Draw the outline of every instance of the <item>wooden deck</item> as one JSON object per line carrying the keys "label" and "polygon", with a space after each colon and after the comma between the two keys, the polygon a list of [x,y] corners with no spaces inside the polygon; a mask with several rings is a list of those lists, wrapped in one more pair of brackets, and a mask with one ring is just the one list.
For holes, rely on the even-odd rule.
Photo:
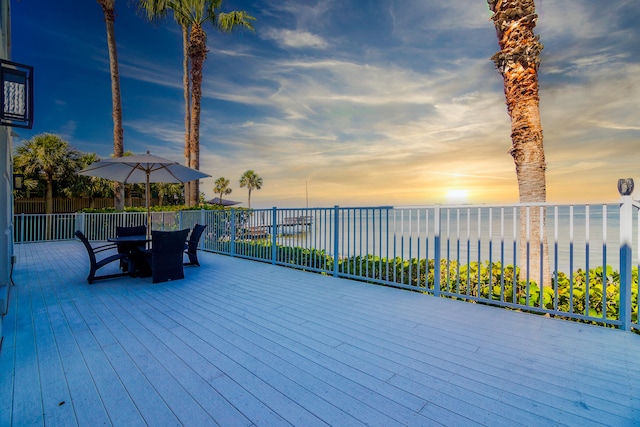
{"label": "wooden deck", "polygon": [[194,425],[254,426],[376,425],[525,426],[617,426],[640,425],[640,335],[455,301],[202,252],[201,267],[186,267],[186,280],[153,285],[150,279],[120,278],[86,285],[88,259],[81,242],[65,242],[16,245],[17,261],[8,314],[3,318],[5,339],[0,354],[0,426]]}

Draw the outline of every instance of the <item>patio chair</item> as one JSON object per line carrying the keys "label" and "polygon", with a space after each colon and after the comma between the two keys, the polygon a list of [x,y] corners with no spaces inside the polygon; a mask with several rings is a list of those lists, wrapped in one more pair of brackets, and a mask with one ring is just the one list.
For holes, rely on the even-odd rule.
{"label": "patio chair", "polygon": [[127,273],[123,272],[112,274],[96,276],[96,272],[101,268],[113,262],[126,259],[127,255],[126,254],[116,253],[105,257],[98,261],[96,257],[96,254],[107,251],[116,249],[118,247],[114,244],[109,244],[93,247],[92,246],[84,234],[79,230],[75,232],[76,237],[83,243],[88,253],[90,261],[90,271],[86,281],[91,285],[95,280],[119,277],[126,275]]}
{"label": "patio chair", "polygon": [[149,264],[151,268],[152,282],[157,283],[184,278],[183,257],[184,246],[190,229],[185,229],[178,231],[152,231],[152,245],[151,250],[145,251]]}
{"label": "patio chair", "polygon": [[187,242],[184,246],[184,253],[189,257],[189,262],[184,263],[184,265],[191,265],[200,266],[198,259],[197,253],[199,241],[203,232],[208,225],[204,225],[196,224],[193,229]]}
{"label": "patio chair", "polygon": [[[116,226],[116,237],[146,235],[146,226],[142,226],[138,226],[124,227]],[[140,246],[133,244],[125,244],[121,243],[117,245],[118,253],[124,254],[128,255],[137,250],[143,250],[146,248],[144,246]],[[120,259],[120,268],[124,271],[128,271],[128,264],[127,259]]]}

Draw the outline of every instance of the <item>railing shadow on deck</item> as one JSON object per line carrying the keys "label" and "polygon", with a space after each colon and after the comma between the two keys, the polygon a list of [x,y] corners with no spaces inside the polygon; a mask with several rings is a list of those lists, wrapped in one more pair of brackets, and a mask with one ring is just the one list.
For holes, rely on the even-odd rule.
{"label": "railing shadow on deck", "polygon": [[[164,230],[192,227],[196,224],[207,224],[207,229],[200,242],[201,250],[389,286],[477,303],[493,305],[623,329],[638,331],[638,285],[640,204],[623,195],[619,203],[557,205],[553,204],[475,205],[408,207],[357,207],[205,210],[152,213],[152,228]],[[14,238],[16,243],[73,239],[75,230],[80,230],[91,240],[104,240],[114,235],[116,226],[143,225],[146,219],[145,213],[80,213],[45,215],[14,215]],[[543,246],[548,248],[549,270],[531,271],[528,258],[520,256],[534,245]],[[520,227],[526,227],[526,243],[521,245]],[[539,212],[544,221],[529,221]],[[521,215],[527,219],[522,225]]]}

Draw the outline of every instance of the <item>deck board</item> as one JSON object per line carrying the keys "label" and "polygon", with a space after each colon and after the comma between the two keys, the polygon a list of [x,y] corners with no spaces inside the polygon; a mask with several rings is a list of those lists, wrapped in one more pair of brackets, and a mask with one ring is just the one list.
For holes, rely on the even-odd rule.
{"label": "deck board", "polygon": [[0,355],[0,425],[224,425],[245,426],[470,425],[503,426],[526,425],[640,425],[640,373],[636,362],[640,354],[640,335],[457,301],[208,253],[198,254],[202,267],[186,267],[185,280],[153,285],[150,279],[126,277],[86,284],[88,261],[84,248],[78,241],[16,245],[17,263],[3,330],[5,337]]}

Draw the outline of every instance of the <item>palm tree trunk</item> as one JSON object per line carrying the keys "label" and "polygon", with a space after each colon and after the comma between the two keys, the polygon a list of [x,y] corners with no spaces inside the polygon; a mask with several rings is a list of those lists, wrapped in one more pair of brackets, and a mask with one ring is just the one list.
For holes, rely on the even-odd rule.
{"label": "palm tree trunk", "polygon": [[[184,91],[185,113],[184,117],[185,133],[185,143],[184,147],[185,165],[190,166],[191,151],[190,144],[190,129],[191,123],[190,116],[190,95],[191,97],[189,74],[189,60],[188,49],[189,37],[188,26],[183,24],[182,26],[183,44],[183,83]],[[190,183],[188,182],[184,184],[185,200],[186,205],[190,206],[189,200],[190,190]]]}
{"label": "palm tree trunk", "polygon": [[[190,143],[190,167],[199,170],[199,136],[201,107],[202,87],[202,73],[204,60],[206,59],[206,35],[201,26],[198,24],[192,26],[189,47],[189,57],[191,61],[191,87],[192,93]],[[196,206],[199,201],[199,180],[191,181],[190,190],[190,206]]]}
{"label": "palm tree trunk", "polygon": [[[114,157],[121,157],[124,151],[123,144],[123,136],[122,113],[120,87],[118,63],[114,25],[115,19],[115,15],[114,0],[98,0],[104,14],[106,25],[111,79],[112,101],[112,114],[114,126]],[[124,184],[116,182],[114,184],[114,202],[116,210],[124,210]]]}
{"label": "palm tree trunk", "polygon": [[48,175],[46,180],[45,201],[45,208],[46,220],[45,231],[47,240],[52,239],[53,227],[52,217],[53,211],[53,177]]}
{"label": "palm tree trunk", "polygon": [[45,213],[48,214],[52,214],[53,212],[53,177],[47,177],[46,181],[45,200]]}
{"label": "palm tree trunk", "polygon": [[[543,46],[533,31],[537,18],[534,0],[487,0],[491,11],[501,51],[492,56],[497,68],[503,77],[505,98],[512,125],[512,145],[509,151],[515,163],[520,199],[521,203],[546,202],[546,167],[539,107],[539,91],[538,78],[539,56]],[[529,267],[529,279],[539,284],[543,281],[546,286],[551,284],[544,210],[541,216],[539,208],[529,209],[530,242],[527,242],[527,210],[522,208],[520,218],[520,268]]]}

